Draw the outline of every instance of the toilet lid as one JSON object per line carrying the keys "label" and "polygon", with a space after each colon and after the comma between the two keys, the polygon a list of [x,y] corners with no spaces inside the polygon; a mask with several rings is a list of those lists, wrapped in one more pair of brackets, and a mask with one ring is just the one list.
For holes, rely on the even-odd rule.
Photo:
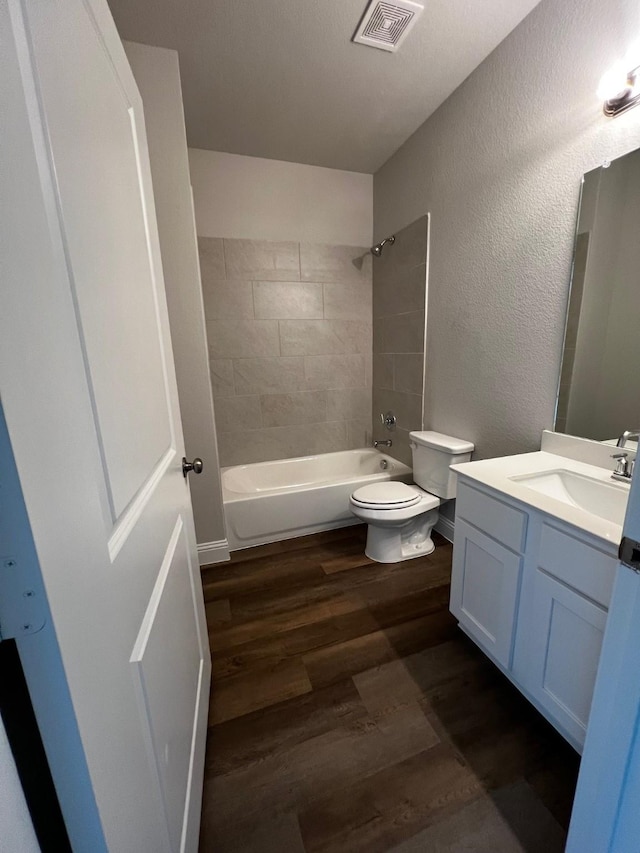
{"label": "toilet lid", "polygon": [[395,481],[383,481],[358,488],[352,495],[353,502],[364,507],[381,508],[387,507],[395,509],[412,506],[421,500],[421,494],[414,488],[404,483]]}

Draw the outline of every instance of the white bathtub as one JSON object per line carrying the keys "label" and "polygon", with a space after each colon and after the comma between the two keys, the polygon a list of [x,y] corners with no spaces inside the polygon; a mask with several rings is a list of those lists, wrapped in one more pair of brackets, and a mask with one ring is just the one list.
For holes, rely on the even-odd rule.
{"label": "white bathtub", "polygon": [[360,522],[349,511],[349,495],[363,484],[391,479],[411,482],[412,470],[407,466],[374,448],[347,451],[222,468],[222,487],[229,548],[234,550],[318,532]]}

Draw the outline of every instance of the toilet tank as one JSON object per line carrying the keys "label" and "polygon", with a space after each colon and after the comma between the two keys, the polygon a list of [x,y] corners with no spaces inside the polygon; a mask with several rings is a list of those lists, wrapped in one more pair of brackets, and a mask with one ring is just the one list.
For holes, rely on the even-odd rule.
{"label": "toilet tank", "polygon": [[456,493],[456,475],[449,469],[451,464],[466,462],[470,460],[474,446],[471,442],[432,431],[410,431],[410,443],[413,459],[413,478],[415,483],[423,489],[443,499],[455,498]]}

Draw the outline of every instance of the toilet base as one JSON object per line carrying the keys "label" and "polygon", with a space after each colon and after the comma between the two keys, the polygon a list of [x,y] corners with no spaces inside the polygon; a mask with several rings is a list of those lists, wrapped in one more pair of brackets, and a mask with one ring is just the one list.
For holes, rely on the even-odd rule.
{"label": "toilet base", "polygon": [[395,563],[427,555],[433,552],[435,548],[431,533],[438,518],[438,510],[432,510],[409,520],[405,525],[383,526],[368,524],[365,552],[366,556],[373,561],[383,563]]}

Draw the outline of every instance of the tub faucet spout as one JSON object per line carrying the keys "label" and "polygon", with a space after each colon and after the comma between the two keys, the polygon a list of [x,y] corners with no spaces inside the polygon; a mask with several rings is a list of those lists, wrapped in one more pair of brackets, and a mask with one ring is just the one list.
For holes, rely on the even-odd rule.
{"label": "tub faucet spout", "polygon": [[640,440],[640,430],[625,430],[622,434],[617,441],[617,447],[622,448],[626,447],[626,442],[629,440],[637,441]]}
{"label": "tub faucet spout", "polygon": [[376,448],[381,447],[391,447],[392,445],[392,441],[393,440],[390,439],[386,440],[374,440],[373,444],[375,449]]}

